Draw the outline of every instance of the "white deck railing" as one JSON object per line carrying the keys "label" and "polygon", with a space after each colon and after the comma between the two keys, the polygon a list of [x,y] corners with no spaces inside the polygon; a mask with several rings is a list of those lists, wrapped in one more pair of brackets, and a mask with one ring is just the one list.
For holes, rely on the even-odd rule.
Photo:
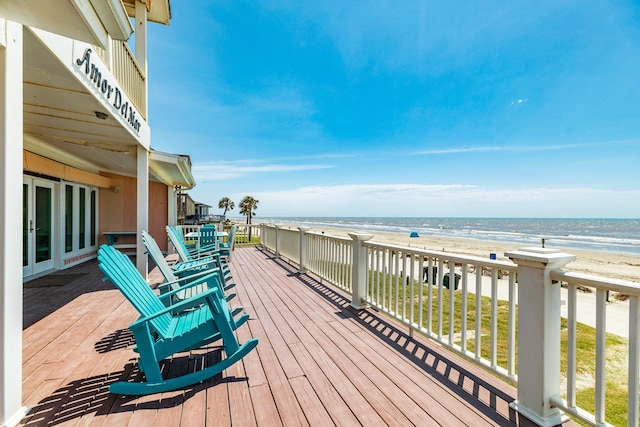
{"label": "white deck railing", "polygon": [[128,97],[146,121],[147,111],[146,76],[142,68],[138,63],[133,53],[126,42],[117,40],[111,40],[110,49],[106,50],[98,46],[94,46],[94,50],[108,67]]}
{"label": "white deck railing", "polygon": [[319,277],[348,292],[351,293],[352,240],[350,239],[326,236],[320,233],[307,233],[307,258],[306,269]]}
{"label": "white deck railing", "polygon": [[[421,332],[451,349],[472,359],[509,380],[516,381],[515,362],[515,316],[516,312],[515,281],[517,265],[494,260],[460,256],[452,253],[428,251],[396,246],[366,242],[368,283],[367,302],[372,306],[392,316],[412,329]],[[499,301],[502,309],[508,311],[508,324],[499,330],[506,332],[499,334],[498,315]],[[501,364],[498,359],[498,345],[504,343],[506,357]]]}
{"label": "white deck railing", "polygon": [[[566,346],[567,376],[565,398],[558,396],[552,397],[551,402],[568,413],[592,425],[604,425],[606,420],[606,385],[616,382],[607,371],[606,325],[608,292],[616,292],[629,297],[628,328],[628,357],[626,365],[628,386],[627,394],[628,412],[628,426],[639,426],[639,384],[640,380],[639,363],[640,343],[639,336],[640,330],[638,306],[638,300],[640,296],[640,288],[637,283],[563,271],[555,271],[550,274],[551,279],[567,285],[567,341]],[[579,306],[578,294],[581,287],[587,287],[595,291],[595,306],[583,308],[594,312],[596,320],[596,343],[593,353],[595,361],[595,374],[593,380],[594,385],[595,406],[593,414],[576,406],[577,384],[580,378],[576,368],[577,356],[577,313]]]}
{"label": "white deck railing", "polygon": [[[515,262],[507,262],[435,251],[429,251],[373,242],[370,235],[353,233],[350,240],[311,231],[306,228],[287,228],[263,224],[261,234],[263,246],[299,265],[301,272],[310,272],[350,293],[353,307],[360,308],[370,306],[386,313],[409,327],[411,332],[417,331],[518,385],[518,400],[512,404],[515,409],[540,425],[553,425],[566,417],[563,412],[594,426],[606,425],[606,384],[618,377],[606,369],[606,300],[609,291],[629,295],[627,380],[628,410],[627,426],[638,426],[640,353],[638,300],[640,296],[640,284],[567,272],[561,268],[576,257],[558,251],[530,248],[506,254]],[[595,355],[595,373],[591,379],[588,373],[577,371],[576,315],[578,286],[595,288],[596,343],[594,348],[581,350]],[[577,384],[595,382],[595,409],[587,410],[576,405]],[[566,303],[568,315],[564,326],[560,316],[560,307]],[[567,301],[561,301],[560,285],[568,286]],[[561,339],[561,331],[566,325],[567,337]],[[562,369],[561,358],[567,360]]]}

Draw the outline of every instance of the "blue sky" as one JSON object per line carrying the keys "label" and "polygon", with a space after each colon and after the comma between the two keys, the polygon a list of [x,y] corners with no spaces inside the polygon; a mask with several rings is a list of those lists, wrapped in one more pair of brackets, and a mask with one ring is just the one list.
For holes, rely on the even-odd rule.
{"label": "blue sky", "polygon": [[190,193],[195,200],[215,206],[224,195],[238,203],[246,194],[260,199],[256,218],[278,216],[622,217],[640,217],[640,6],[630,1],[340,1],[215,1],[207,2],[173,1],[171,26],[150,25],[149,46],[150,126],[155,150],[191,155],[197,185]]}

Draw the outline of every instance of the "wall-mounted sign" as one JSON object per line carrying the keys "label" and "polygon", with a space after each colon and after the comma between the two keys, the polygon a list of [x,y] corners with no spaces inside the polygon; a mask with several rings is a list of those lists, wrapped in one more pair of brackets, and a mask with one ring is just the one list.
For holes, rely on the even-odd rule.
{"label": "wall-mounted sign", "polygon": [[141,123],[139,119],[140,114],[122,90],[115,81],[111,81],[106,77],[111,75],[106,70],[106,66],[99,60],[92,60],[92,48],[87,48],[82,56],[77,58],[75,63],[78,67],[88,78],[98,91],[121,117],[139,134]]}

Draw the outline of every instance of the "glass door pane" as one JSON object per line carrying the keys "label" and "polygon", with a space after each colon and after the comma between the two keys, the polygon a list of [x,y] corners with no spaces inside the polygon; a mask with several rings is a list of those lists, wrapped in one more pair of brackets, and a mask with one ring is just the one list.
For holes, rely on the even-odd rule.
{"label": "glass door pane", "polygon": [[73,206],[73,187],[70,185],[65,185],[65,252],[71,252],[73,249],[73,213],[74,215]]}
{"label": "glass door pane", "polygon": [[35,186],[35,227],[36,263],[52,259],[52,188]]}
{"label": "glass door pane", "polygon": [[85,248],[86,244],[86,188],[80,188],[79,191],[79,244],[78,248],[82,249]]}

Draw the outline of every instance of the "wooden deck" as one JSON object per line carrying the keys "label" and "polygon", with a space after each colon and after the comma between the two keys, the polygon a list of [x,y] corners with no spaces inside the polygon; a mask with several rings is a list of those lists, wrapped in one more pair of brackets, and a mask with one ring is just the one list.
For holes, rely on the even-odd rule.
{"label": "wooden deck", "polygon": [[[103,282],[95,260],[55,275],[75,274],[68,283],[57,286],[31,287],[24,289],[23,402],[33,410],[21,425],[190,426],[365,425],[394,425],[445,426],[530,425],[507,407],[516,396],[513,388],[420,336],[410,337],[406,330],[371,310],[357,312],[349,309],[349,297],[311,277],[297,275],[294,267],[255,247],[235,249],[232,265],[238,297],[231,302],[243,305],[252,318],[238,332],[239,341],[258,336],[260,342],[256,350],[215,379],[185,390],[142,397],[115,396],[108,392],[108,385],[114,381],[138,376],[132,337],[126,326],[138,317],[131,306],[109,282]],[[177,356],[165,364],[167,375],[174,375],[220,358],[220,349],[212,345],[210,349]]]}

